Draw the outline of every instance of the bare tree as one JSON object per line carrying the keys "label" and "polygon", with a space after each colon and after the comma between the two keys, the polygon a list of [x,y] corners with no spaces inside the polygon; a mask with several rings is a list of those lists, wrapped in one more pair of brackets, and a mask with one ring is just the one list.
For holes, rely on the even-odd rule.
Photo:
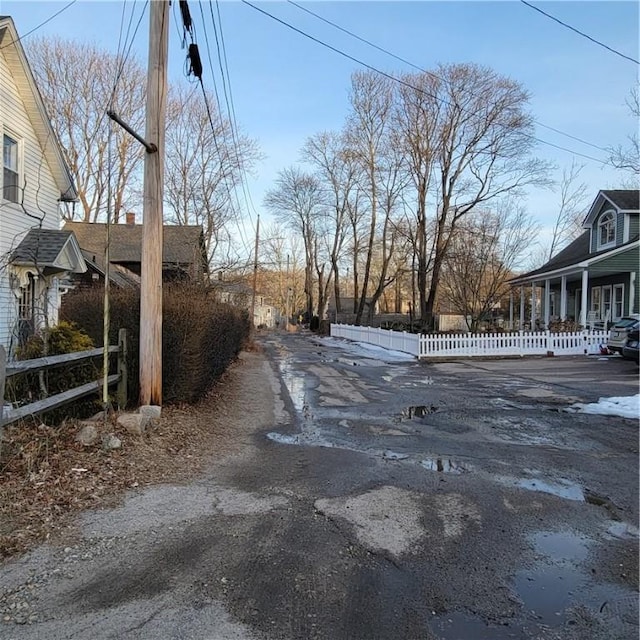
{"label": "bare tree", "polygon": [[582,224],[587,204],[586,200],[588,193],[586,184],[582,182],[576,183],[584,166],[574,160],[570,166],[564,168],[558,190],[559,194],[558,212],[554,222],[551,240],[545,258],[546,262],[562,247],[575,238],[583,231]]}
{"label": "bare tree", "polygon": [[[399,155],[391,143],[391,121],[394,93],[390,79],[373,72],[357,72],[352,75],[351,110],[347,124],[347,136],[349,151],[360,170],[358,177],[359,200],[363,204],[358,208],[359,213],[365,210],[364,203],[368,214],[368,229],[364,251],[364,263],[363,276],[359,290],[353,293],[359,298],[356,313],[356,325],[361,323],[370,288],[375,299],[370,299],[369,310],[370,314],[387,284],[386,272],[393,250],[393,238],[390,233],[391,219],[400,189],[399,168]],[[376,283],[371,287],[372,265],[378,239],[382,265]],[[356,254],[353,265],[359,261]],[[382,213],[382,221],[378,220]]]}
{"label": "bare tree", "polygon": [[340,269],[342,253],[345,243],[351,201],[355,186],[357,169],[352,155],[346,147],[344,135],[324,132],[308,139],[303,150],[303,158],[316,168],[318,179],[323,183],[327,202],[327,214],[322,224],[325,249],[330,261],[330,270],[326,278],[321,278],[322,269],[318,261],[316,272],[322,285],[319,282],[318,305],[321,312],[328,295],[328,288],[333,277],[335,303],[337,312],[341,312]]}
{"label": "bare tree", "polygon": [[[413,173],[427,190],[433,179],[431,210],[434,216],[433,231],[433,253],[429,287],[423,291],[424,276],[419,283],[422,319],[427,324],[432,324],[434,306],[436,302],[445,258],[456,229],[462,218],[480,205],[517,192],[525,186],[545,184],[548,166],[531,155],[534,140],[532,118],[526,111],[528,95],[521,85],[487,68],[472,64],[449,64],[439,66],[428,82],[416,74],[403,77],[409,92],[413,91],[421,94],[414,119],[404,121],[416,127],[415,138],[421,130],[429,131],[429,142],[420,146],[409,141],[409,148],[422,157],[412,159]],[[423,205],[418,201],[424,196],[419,189],[416,211],[419,217]],[[409,133],[405,130],[404,136],[406,141]],[[424,264],[424,253],[420,259]]]}
{"label": "bare tree", "polygon": [[324,206],[324,196],[322,188],[317,178],[295,167],[285,168],[280,172],[275,188],[267,192],[265,199],[265,205],[274,215],[281,222],[295,233],[300,234],[303,243],[305,260],[305,267],[304,290],[306,302],[306,312],[309,319],[314,315],[314,270],[316,266],[318,246],[318,217]]}
{"label": "bare tree", "polygon": [[[112,176],[113,211],[114,221],[118,221],[122,212],[138,203],[136,184],[143,152],[141,145],[120,127],[112,126],[105,113],[108,108],[113,109],[136,130],[143,130],[144,120],[146,74],[137,60],[130,56],[126,60],[92,45],[55,37],[51,38],[34,38],[26,44],[27,55],[54,129],[62,145],[64,156],[74,179],[82,209],[79,217],[86,222],[103,218],[107,209],[108,177]],[[112,130],[111,153],[109,149],[109,126]],[[68,218],[74,217],[74,211],[67,211]]]}
{"label": "bare tree", "polygon": [[479,210],[467,216],[457,227],[454,234],[450,236],[450,245],[443,266],[443,292],[453,309],[464,316],[470,331],[475,332],[481,322],[490,318],[492,311],[509,290],[508,281],[526,256],[535,238],[537,227],[525,210],[516,206],[511,202],[502,203],[496,210]]}
{"label": "bare tree", "polygon": [[629,111],[635,122],[635,132],[628,137],[628,146],[625,147],[621,145],[614,148],[609,149],[611,164],[617,168],[631,173],[630,187],[634,188],[638,188],[638,183],[640,179],[640,137],[638,133],[638,122],[640,118],[640,92],[638,87],[634,87],[631,91],[626,101]]}
{"label": "bare tree", "polygon": [[208,107],[201,93],[180,86],[171,92],[167,110],[165,181],[165,196],[168,220],[179,225],[202,225],[207,255],[210,261],[228,268],[232,258],[229,254],[229,248],[232,242],[232,225],[237,227],[241,213],[242,182],[244,173],[250,170],[259,156],[255,142],[233,131],[230,122],[214,109],[215,100],[208,95]]}

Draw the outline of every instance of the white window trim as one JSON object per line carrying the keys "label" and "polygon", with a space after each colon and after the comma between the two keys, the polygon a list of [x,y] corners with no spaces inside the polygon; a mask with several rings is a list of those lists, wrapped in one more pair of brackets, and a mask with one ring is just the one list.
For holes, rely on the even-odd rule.
{"label": "white window trim", "polygon": [[[605,249],[615,247],[616,243],[617,231],[617,219],[616,210],[610,209],[601,214],[599,218],[596,226],[597,240],[597,249]],[[609,214],[611,214],[613,225],[613,240],[606,243],[601,243],[601,223],[603,218]]]}
{"label": "white window trim", "polygon": [[[612,298],[612,321],[616,321],[624,316],[624,305],[625,301],[624,294],[625,288],[624,284],[617,284],[613,285]],[[620,311],[620,315],[615,314],[616,298],[616,292],[617,290],[621,291],[620,302],[621,306]]]}
{"label": "white window trim", "polygon": [[[606,285],[601,287],[601,309],[600,316],[601,320],[610,322],[613,311],[613,290],[612,285]],[[609,316],[607,319],[607,313],[605,301],[605,294],[608,290],[609,296]]]}
{"label": "white window trim", "polygon": [[[591,288],[590,292],[589,311],[597,313],[597,317],[600,318],[602,310],[602,292],[600,286],[596,286]],[[598,293],[598,308],[596,309],[594,304],[595,302],[595,294],[596,290]]]}
{"label": "white window trim", "polygon": [[17,162],[18,184],[18,201],[8,200],[4,198],[4,157],[3,160],[3,169],[0,185],[0,200],[5,203],[16,205],[19,205],[22,200],[22,191],[24,182],[23,178],[24,174],[24,143],[22,137],[10,129],[6,127],[1,131],[4,145],[4,136],[6,135],[17,143]]}

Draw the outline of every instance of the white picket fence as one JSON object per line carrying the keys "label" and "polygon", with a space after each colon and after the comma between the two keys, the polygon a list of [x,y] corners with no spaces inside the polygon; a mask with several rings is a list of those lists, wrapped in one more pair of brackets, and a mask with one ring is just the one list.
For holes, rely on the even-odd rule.
{"label": "white picket fence", "polygon": [[420,358],[457,356],[462,357],[485,356],[511,356],[544,355],[551,353],[555,355],[568,355],[599,354],[601,345],[606,345],[608,331],[591,331],[556,333],[546,332],[526,332],[471,334],[467,333],[453,334],[429,334],[421,335],[376,328],[336,324],[331,324],[331,336],[375,345],[389,349],[408,353]]}

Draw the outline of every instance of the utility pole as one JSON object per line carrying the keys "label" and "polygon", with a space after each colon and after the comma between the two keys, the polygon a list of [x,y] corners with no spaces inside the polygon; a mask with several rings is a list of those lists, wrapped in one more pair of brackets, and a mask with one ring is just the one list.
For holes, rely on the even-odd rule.
{"label": "utility pole", "polygon": [[162,405],[162,261],[163,239],[163,182],[165,135],[165,119],[167,92],[167,69],[169,18],[169,0],[151,0],[150,4],[150,22],[145,140],[156,147],[156,153],[146,153],[144,164],[142,261],[141,270],[140,337],[140,404]]}
{"label": "utility pole", "polygon": [[258,260],[259,232],[259,228],[260,218],[258,214],[257,219],[256,234],[254,256],[253,286],[252,291],[251,314],[251,322],[255,327],[255,320],[254,322],[255,314],[255,306],[256,292],[257,282]]}
{"label": "utility pole", "polygon": [[286,326],[287,332],[289,327],[290,313],[289,308],[290,310],[290,295],[291,291],[290,280],[290,267],[289,269],[290,261],[290,257],[288,253],[287,256],[286,281],[287,288],[286,301],[286,307],[285,311],[286,315]]}

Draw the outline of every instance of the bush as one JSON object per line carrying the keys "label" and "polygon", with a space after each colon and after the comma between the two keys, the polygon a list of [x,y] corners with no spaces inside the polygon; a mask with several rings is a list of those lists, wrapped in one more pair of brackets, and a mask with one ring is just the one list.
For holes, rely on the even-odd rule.
{"label": "bush", "polygon": [[[236,357],[248,339],[250,326],[247,312],[215,301],[213,291],[201,285],[186,283],[165,283],[163,290],[163,403],[193,402],[202,397]],[[128,398],[135,403],[139,396],[139,319],[140,291],[130,290],[112,290],[111,300],[110,343],[115,345],[119,328],[127,329],[128,357]],[[60,316],[74,321],[92,337],[102,343],[103,319],[103,291],[99,289],[82,289],[65,294]]]}
{"label": "bush", "polygon": [[[37,372],[29,372],[12,376],[7,382],[5,398],[17,404],[28,404],[42,398],[60,393],[98,379],[101,368],[101,363],[86,360],[79,362],[56,366]],[[94,343],[88,335],[73,323],[63,322],[41,331],[29,338],[25,344],[16,351],[17,360],[27,360],[39,358],[48,355],[59,355],[94,349]],[[82,400],[75,404],[73,413],[76,417],[90,415],[99,406],[95,400]],[[45,414],[47,419],[56,423],[69,414],[68,410],[57,409]]]}

